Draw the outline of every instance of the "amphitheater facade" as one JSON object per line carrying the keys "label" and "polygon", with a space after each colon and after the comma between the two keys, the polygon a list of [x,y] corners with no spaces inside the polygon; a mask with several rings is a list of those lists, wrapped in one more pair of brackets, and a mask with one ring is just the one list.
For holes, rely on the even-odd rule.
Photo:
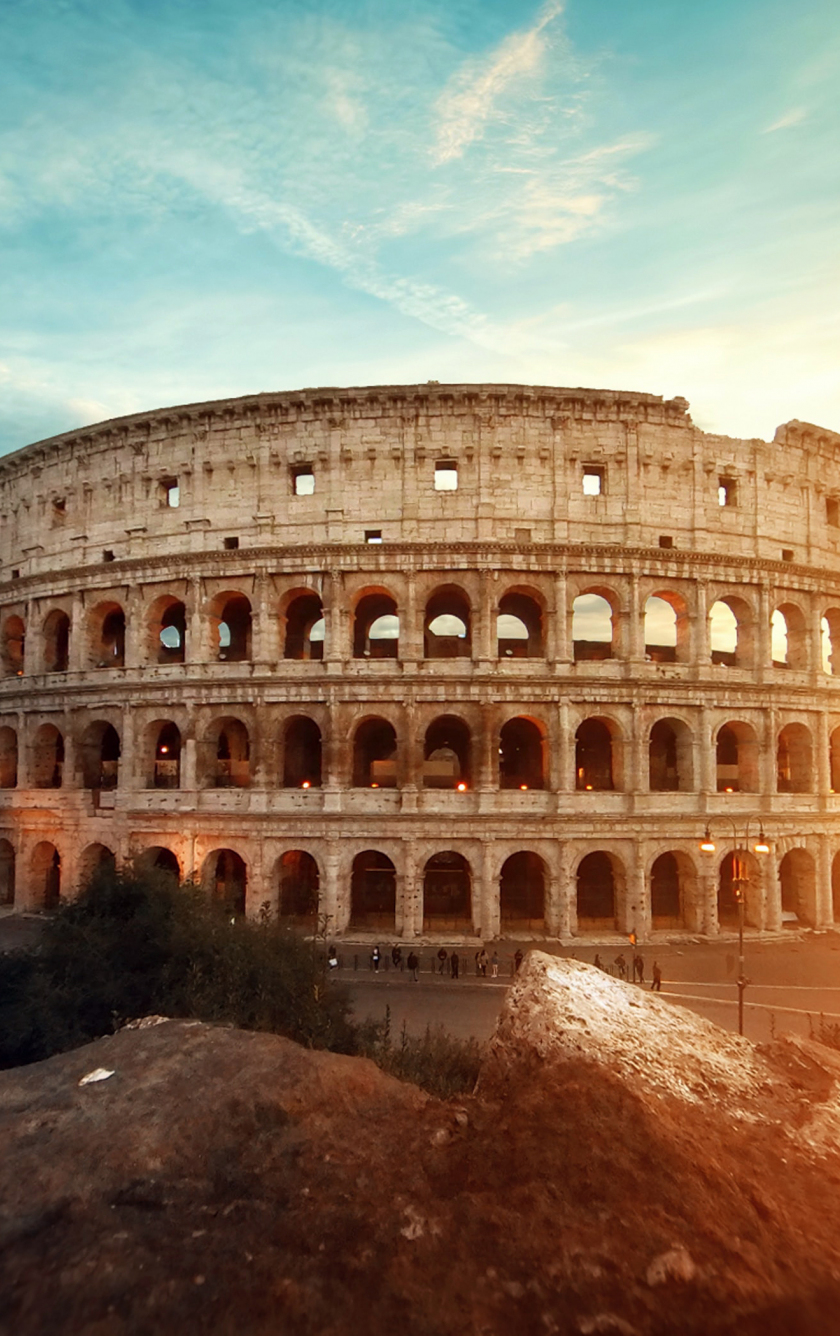
{"label": "amphitheater facade", "polygon": [[[692,424],[685,400],[577,389],[435,384],[277,393],[143,413],[64,434],[0,459],[0,903],[29,911],[73,895],[100,862],[135,860],[197,880],[240,912],[269,911],[336,936],[455,937],[715,934],[735,922],[737,886],[744,885],[747,924],[758,931],[793,924],[827,927],[840,917],[840,435],[796,421],[779,428],[772,443],[707,434]],[[709,830],[715,852],[698,848]]]}

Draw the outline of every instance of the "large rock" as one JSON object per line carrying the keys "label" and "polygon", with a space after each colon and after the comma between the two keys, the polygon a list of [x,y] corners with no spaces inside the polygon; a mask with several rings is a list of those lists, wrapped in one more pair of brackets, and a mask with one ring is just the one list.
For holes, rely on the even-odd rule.
{"label": "large rock", "polygon": [[[279,1037],[172,1021],[115,1035],[32,1067],[0,1074],[0,1323],[3,1333],[102,1336],[234,1333],[515,1336],[519,1333],[792,1333],[824,1336],[840,1329],[839,1057],[827,1049],[791,1043],[762,1051],[631,985],[622,985],[586,965],[532,953],[509,995],[474,1097],[446,1104],[387,1077],[369,1062],[304,1050]],[[80,1086],[97,1069],[114,1074]]]}

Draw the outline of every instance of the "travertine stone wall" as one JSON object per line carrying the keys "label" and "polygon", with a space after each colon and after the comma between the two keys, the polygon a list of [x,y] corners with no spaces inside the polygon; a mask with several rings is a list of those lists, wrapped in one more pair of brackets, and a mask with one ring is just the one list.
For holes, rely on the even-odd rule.
{"label": "travertine stone wall", "polygon": [[[840,733],[840,678],[823,668],[827,637],[840,670],[840,435],[796,421],[778,429],[772,443],[707,435],[692,424],[685,401],[640,394],[535,387],[430,385],[272,394],[144,413],[57,437],[0,460],[0,647],[0,895],[19,907],[36,906],[58,886],[69,896],[104,850],[122,861],[150,849],[171,851],[182,874],[212,879],[218,850],[230,850],[245,862],[248,910],[279,903],[280,859],[291,851],[313,856],[329,932],[497,936],[498,932],[719,931],[719,867],[762,826],[772,853],[748,857],[747,920],[770,930],[786,919],[827,926],[840,911]],[[469,781],[463,791],[426,786],[423,741],[442,716],[457,716],[471,735]],[[395,787],[353,784],[357,729],[372,717],[390,722],[397,738]],[[458,852],[469,867],[469,925],[429,914],[428,859]],[[353,654],[356,608],[371,593],[391,597],[399,617],[399,655]],[[443,589],[460,598],[470,632],[468,654],[426,657],[424,612]],[[503,905],[499,881],[507,858],[525,852],[541,859],[541,920],[527,925]],[[284,787],[285,725],[299,715],[315,721],[323,742],[321,783]],[[390,918],[353,907],[353,859],[374,850],[395,865],[395,906]],[[575,656],[573,600],[594,591],[613,606],[611,658]],[[536,607],[542,637],[523,658],[500,653],[496,621],[502,599],[513,591]],[[289,610],[303,593],[321,598],[325,625],[323,658],[286,658]],[[609,854],[615,913],[579,923],[579,864],[591,853]],[[577,729],[594,718],[611,734],[612,790],[581,787]],[[503,730],[512,719],[534,723],[542,751],[541,785],[513,786]],[[672,661],[646,653],[645,602],[663,594],[679,614],[679,640]],[[669,720],[679,755],[679,788],[651,790],[651,728]],[[708,611],[725,599],[740,621],[737,661],[714,662]],[[235,662],[219,643],[219,621],[234,595],[250,606],[250,644]],[[182,738],[178,787],[156,787],[156,747],[168,722]],[[655,863],[671,853],[679,867],[679,913],[656,915]],[[184,605],[184,662],[160,661],[161,608]],[[726,724],[741,737],[735,792],[724,791],[718,738]],[[56,729],[64,745],[60,787],[43,787],[45,724]],[[247,734],[247,756],[218,758],[220,720],[237,720]],[[770,624],[781,608],[788,626],[788,663],[773,664]],[[56,667],[47,628],[58,611],[70,627],[66,659]],[[116,657],[104,628],[109,615],[124,616],[124,642]],[[435,468],[456,469],[457,489],[435,490]],[[106,724],[118,737],[119,760],[108,770]],[[714,855],[697,850],[707,825],[716,839]],[[296,494],[295,474],[314,478],[312,493]],[[600,494],[586,494],[584,476],[599,478]]]}

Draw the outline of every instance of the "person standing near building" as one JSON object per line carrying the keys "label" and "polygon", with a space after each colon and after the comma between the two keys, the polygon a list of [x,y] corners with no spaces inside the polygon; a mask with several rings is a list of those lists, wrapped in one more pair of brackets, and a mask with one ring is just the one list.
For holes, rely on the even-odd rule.
{"label": "person standing near building", "polygon": [[498,978],[499,959],[497,953],[494,951],[490,961],[491,967],[491,978]]}
{"label": "person standing near building", "polygon": [[413,981],[418,981],[419,958],[413,950],[409,954],[407,961],[407,965]]}
{"label": "person standing near building", "polygon": [[441,947],[438,952],[437,956],[439,963],[439,974],[443,975],[447,960],[448,954],[445,948]]}
{"label": "person standing near building", "polygon": [[661,991],[661,986],[662,978],[661,969],[657,961],[653,961],[652,972],[653,977],[650,990]]}
{"label": "person standing near building", "polygon": [[374,972],[378,973],[381,956],[379,945],[375,945],[371,953],[371,962]]}
{"label": "person standing near building", "polygon": [[458,953],[454,950],[450,953],[450,971],[452,979],[457,979],[459,976],[459,968],[460,962]]}

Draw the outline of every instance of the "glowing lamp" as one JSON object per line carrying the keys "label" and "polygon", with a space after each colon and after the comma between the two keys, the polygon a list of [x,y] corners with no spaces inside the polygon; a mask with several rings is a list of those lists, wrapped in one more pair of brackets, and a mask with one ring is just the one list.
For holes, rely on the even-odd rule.
{"label": "glowing lamp", "polygon": [[591,784],[587,784],[585,787],[586,791],[591,791],[593,790],[593,786]]}
{"label": "glowing lamp", "polygon": [[303,781],[301,785],[302,789],[309,789],[311,785],[309,781]]}
{"label": "glowing lamp", "polygon": [[528,789],[528,785],[524,783],[520,785],[520,790],[523,791],[527,791]]}
{"label": "glowing lamp", "polygon": [[379,785],[376,781],[371,783],[371,788],[376,789],[378,789]]}
{"label": "glowing lamp", "polygon": [[715,852],[715,845],[712,839],[709,827],[707,826],[702,840],[699,845],[700,850],[704,852],[711,853]]}
{"label": "glowing lamp", "polygon": [[754,846],[754,852],[764,854],[769,853],[770,849],[762,829],[760,830],[758,839]]}
{"label": "glowing lamp", "polygon": [[465,792],[467,789],[467,784],[463,782],[457,783],[457,791],[461,792]]}
{"label": "glowing lamp", "polygon": [[727,793],[732,793],[734,792],[733,788],[729,787],[728,787],[723,790]]}
{"label": "glowing lamp", "polygon": [[161,745],[160,749],[160,754],[163,755],[167,754],[169,749],[167,745]]}

